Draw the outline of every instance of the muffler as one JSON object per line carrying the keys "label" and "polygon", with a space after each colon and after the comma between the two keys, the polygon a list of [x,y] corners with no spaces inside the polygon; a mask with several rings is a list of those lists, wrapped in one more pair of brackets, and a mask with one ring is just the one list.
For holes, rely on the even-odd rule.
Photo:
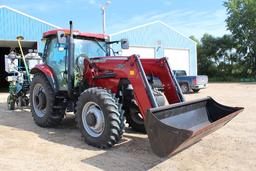
{"label": "muffler", "polygon": [[150,109],[148,111],[145,123],[150,144],[152,149],[154,153],[160,157],[172,156],[173,155],[192,145],[197,142],[202,138],[215,131],[223,126],[231,120],[237,115],[245,109],[241,107],[230,107],[222,105],[213,100],[211,97],[208,97],[203,99],[192,101],[179,103]]}

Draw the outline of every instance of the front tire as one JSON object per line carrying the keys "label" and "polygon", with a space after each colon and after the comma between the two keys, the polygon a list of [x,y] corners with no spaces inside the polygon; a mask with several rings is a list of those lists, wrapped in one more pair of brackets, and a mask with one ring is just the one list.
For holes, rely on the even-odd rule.
{"label": "front tire", "polygon": [[15,101],[16,101],[14,97],[11,95],[9,95],[7,99],[7,106],[8,110],[15,110]]}
{"label": "front tire", "polygon": [[195,93],[197,93],[201,90],[199,89],[193,89],[194,94]]}
{"label": "front tire", "polygon": [[144,124],[144,120],[141,114],[140,115],[139,107],[134,103],[132,103],[125,111],[126,120],[129,125],[129,127],[131,127],[134,131],[142,133],[146,133],[145,125]]}
{"label": "front tire", "polygon": [[100,148],[110,148],[120,140],[124,131],[124,119],[123,113],[119,106],[118,100],[108,91],[104,89],[100,88],[89,88],[82,93],[78,99],[76,109],[76,120],[81,133],[84,138],[85,142],[90,145]]}
{"label": "front tire", "polygon": [[[126,107],[125,112],[126,120],[129,125],[134,131],[142,133],[146,133],[145,125],[144,124],[144,120],[142,114],[141,114],[138,106],[135,101],[135,99],[133,99],[131,103]],[[168,102],[164,94],[164,93],[161,92],[156,90],[153,90],[154,96],[157,102],[158,106],[163,106],[167,104],[168,104]]]}
{"label": "front tire", "polygon": [[30,88],[30,100],[32,116],[36,124],[42,127],[49,127],[58,125],[62,120],[64,116],[64,112],[58,110],[54,110],[55,99],[55,95],[53,90],[50,84],[47,79],[44,75],[40,73],[36,73],[32,81]]}

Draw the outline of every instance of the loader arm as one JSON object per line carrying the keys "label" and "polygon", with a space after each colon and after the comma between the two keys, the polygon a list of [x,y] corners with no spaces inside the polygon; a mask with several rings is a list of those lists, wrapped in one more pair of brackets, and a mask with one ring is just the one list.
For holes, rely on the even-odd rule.
{"label": "loader arm", "polygon": [[185,101],[177,81],[170,68],[167,60],[164,56],[163,58],[157,59],[140,59],[143,66],[143,69],[146,74],[152,74],[153,76],[157,76],[160,80],[163,86],[164,90],[164,94],[166,97],[169,103],[169,104],[180,103],[178,102],[183,102]]}
{"label": "loader arm", "polygon": [[[139,108],[144,119],[146,118],[146,114],[148,109],[158,107],[153,96],[152,89],[147,80],[146,75],[151,74],[158,76],[163,84],[164,89],[164,93],[167,99],[170,104],[181,102],[183,101],[182,95],[178,93],[179,88],[173,79],[170,69],[167,62],[166,58],[156,59],[139,59],[139,57],[135,55],[128,57],[108,57],[93,59],[93,63],[95,63],[98,70],[97,75],[102,75],[104,74],[99,72],[104,71],[110,71],[115,73],[115,77],[107,81],[103,79],[93,80],[89,82],[96,84],[92,86],[102,85],[105,87],[109,87],[113,92],[117,91],[115,86],[111,88],[111,85],[117,85],[117,83],[120,79],[127,78],[130,82],[133,88],[134,96],[135,94],[135,99],[138,104]],[[90,78],[89,74],[86,78]],[[113,80],[113,84],[109,83]],[[86,72],[85,75],[90,73]]]}

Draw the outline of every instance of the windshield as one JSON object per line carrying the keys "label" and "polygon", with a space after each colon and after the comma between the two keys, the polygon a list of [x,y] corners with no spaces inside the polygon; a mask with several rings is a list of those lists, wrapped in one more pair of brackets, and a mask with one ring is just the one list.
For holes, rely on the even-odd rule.
{"label": "windshield", "polygon": [[186,76],[187,75],[185,70],[175,70],[173,71],[174,73],[177,77]]}
{"label": "windshield", "polygon": [[104,41],[96,40],[88,40],[75,38],[74,40],[75,46],[75,55],[76,57],[82,54],[86,54],[89,58],[95,57],[106,56],[106,51],[107,53],[106,47],[106,43]]}

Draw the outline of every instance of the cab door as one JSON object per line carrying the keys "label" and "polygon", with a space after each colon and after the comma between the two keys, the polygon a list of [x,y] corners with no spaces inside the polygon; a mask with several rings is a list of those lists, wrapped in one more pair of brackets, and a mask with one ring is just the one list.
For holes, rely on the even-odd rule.
{"label": "cab door", "polygon": [[67,90],[67,81],[65,75],[67,68],[66,57],[67,59],[67,48],[63,45],[58,43],[57,38],[51,38],[53,39],[49,39],[46,43],[44,57],[45,62],[53,71],[56,77],[58,86],[59,87],[59,91],[62,91]]}

